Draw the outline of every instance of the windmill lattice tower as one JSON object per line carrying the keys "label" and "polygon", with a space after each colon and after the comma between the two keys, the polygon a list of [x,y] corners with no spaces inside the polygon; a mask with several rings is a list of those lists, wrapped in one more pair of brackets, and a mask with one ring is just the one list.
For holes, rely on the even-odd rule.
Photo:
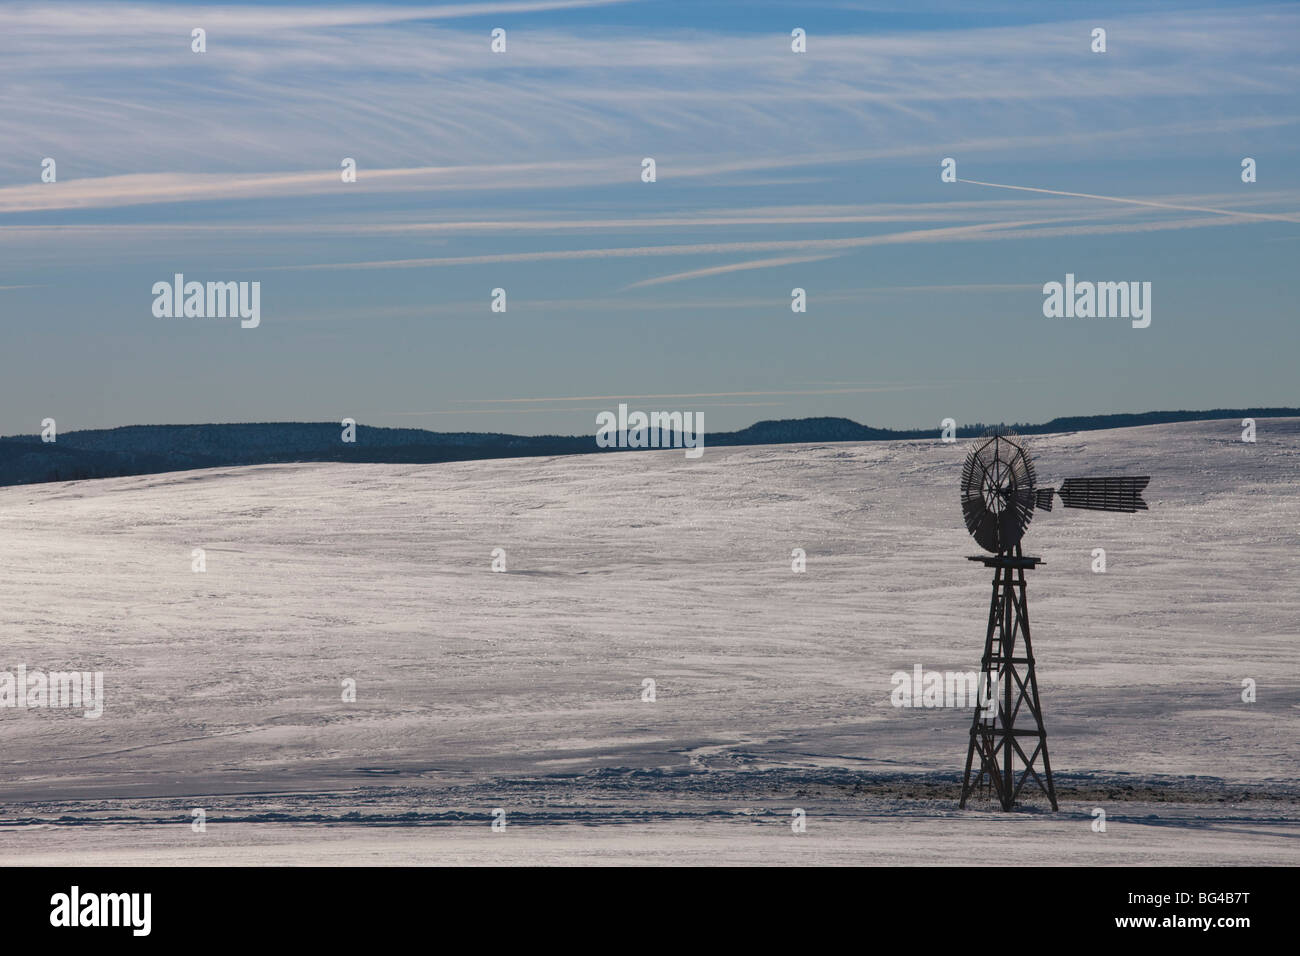
{"label": "windmill lattice tower", "polygon": [[961,500],[967,529],[988,554],[969,557],[994,570],[990,608],[980,672],[978,700],[971,727],[960,804],[965,809],[968,797],[979,788],[997,799],[1003,810],[1011,811],[1027,782],[1032,779],[1047,797],[1053,810],[1058,809],[1036,676],[1024,573],[1043,563],[1041,558],[1024,555],[1020,542],[1036,509],[1051,512],[1054,494],[1069,508],[1131,513],[1148,508],[1141,495],[1150,477],[1094,477],[1065,479],[1060,489],[1036,488],[1036,472],[1024,438],[1000,429],[988,432],[971,445],[962,471]]}

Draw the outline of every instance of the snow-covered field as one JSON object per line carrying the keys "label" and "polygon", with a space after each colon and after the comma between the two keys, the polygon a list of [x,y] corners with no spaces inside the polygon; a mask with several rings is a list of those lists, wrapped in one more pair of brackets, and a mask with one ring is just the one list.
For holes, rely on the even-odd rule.
{"label": "snow-covered field", "polygon": [[[973,671],[982,648],[991,571],[964,559],[979,550],[963,528],[956,489],[966,443],[912,442],[713,448],[693,462],[676,451],[419,465],[277,465],[0,489],[3,669],[103,671],[104,716],[86,720],[79,710],[0,709],[0,855],[21,863],[1113,863],[1300,863],[1300,663],[1300,419],[1260,420],[1257,443],[1242,443],[1239,423],[1222,421],[1055,435],[1032,441],[1041,484],[1085,474],[1150,474],[1149,512],[1132,516],[1061,510],[1037,514],[1024,544],[1047,562],[1029,576],[1035,652],[1061,811],[955,809],[971,714],[965,709],[898,709],[889,704],[894,671]],[[1107,573],[1092,573],[1093,548],[1106,549]],[[806,550],[807,572],[791,572],[792,549]],[[793,809],[806,811],[807,832],[791,831]],[[205,549],[206,572],[192,572],[192,549]],[[192,809],[206,810],[206,832],[191,829]],[[504,549],[507,573],[492,572],[494,548]],[[1245,678],[1256,681],[1256,702],[1242,702]],[[1094,808],[1106,810],[1106,833],[1094,832]],[[655,702],[642,700],[644,680],[655,680]],[[344,702],[343,681],[355,681],[356,702]]]}

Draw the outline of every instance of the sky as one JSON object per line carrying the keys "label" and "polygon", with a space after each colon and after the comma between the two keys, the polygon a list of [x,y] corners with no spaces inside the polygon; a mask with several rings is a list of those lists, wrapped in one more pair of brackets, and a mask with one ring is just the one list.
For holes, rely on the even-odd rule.
{"label": "sky", "polygon": [[[732,430],[759,420],[831,415],[897,428],[1165,409],[1300,405],[1295,266],[1300,249],[1300,4],[880,2],[466,2],[450,4],[0,3],[0,434],[35,433],[51,417],[62,431],[133,424],[356,419],[361,424],[529,434],[594,434],[596,412],[618,408],[704,412],[708,431]],[[153,286],[179,273],[188,281],[260,282],[260,320],[155,316]],[[1151,321],[1044,316],[1044,284],[1075,280],[1150,283]],[[791,311],[793,289],[805,290],[806,312]],[[1242,182],[1244,158],[1255,159],[1256,182]],[[941,180],[943,159],[955,159],[955,183]],[[343,182],[343,159],[356,160],[356,182]],[[205,30],[206,52],[192,51],[193,29]],[[643,182],[643,159],[655,159],[655,182]],[[505,312],[492,312],[494,289],[505,290]],[[55,182],[41,181],[45,159],[55,160]],[[805,31],[806,51],[792,51],[794,29]],[[490,49],[496,28],[505,31],[505,52]]]}

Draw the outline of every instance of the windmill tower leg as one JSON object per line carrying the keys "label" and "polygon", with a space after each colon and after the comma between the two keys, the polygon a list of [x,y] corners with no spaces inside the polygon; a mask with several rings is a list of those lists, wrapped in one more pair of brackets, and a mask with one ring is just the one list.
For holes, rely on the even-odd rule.
{"label": "windmill tower leg", "polygon": [[[1034,665],[1027,604],[1025,570],[1040,562],[1037,558],[1025,558],[1018,544],[1014,550],[979,559],[995,570],[985,646],[981,664],[979,695],[972,723],[960,805],[963,809],[970,794],[987,781],[1003,809],[1011,811],[1025,784],[1031,777],[1048,798],[1053,810],[1058,809],[1052,777]],[[1034,742],[1033,750],[1027,754],[1021,742]],[[1042,775],[1035,769],[1041,755]],[[1034,730],[1029,729],[1027,718],[1032,718]]]}

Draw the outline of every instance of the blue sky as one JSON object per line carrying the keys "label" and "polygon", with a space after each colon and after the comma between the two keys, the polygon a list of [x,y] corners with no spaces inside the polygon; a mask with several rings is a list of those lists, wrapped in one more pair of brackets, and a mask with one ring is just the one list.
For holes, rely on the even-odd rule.
{"label": "blue sky", "polygon": [[[450,4],[0,4],[0,355],[0,433],[33,432],[50,416],[64,429],[146,423],[356,419],[366,424],[529,433],[592,433],[596,411],[617,406],[704,411],[712,432],[771,418],[835,415],[895,428],[1167,408],[1300,404],[1294,264],[1300,251],[1300,8],[1293,4],[1053,3],[519,3]],[[226,319],[156,319],[150,287],[179,271],[193,281],[260,281],[263,319],[255,330]],[[1044,318],[1042,286],[1069,273],[1088,280],[1152,282],[1152,322]],[[999,186],[940,182],[941,159],[956,158],[958,177]],[[358,182],[340,182],[341,158],[357,159]],[[507,30],[507,53],[489,51],[492,28]],[[1258,182],[1241,182],[1241,158],[1257,160]],[[192,28],[207,30],[207,53],[190,52]],[[790,312],[793,287],[807,290],[808,312]],[[40,182],[42,158],[56,159],[57,183]],[[506,289],[508,312],[490,312],[491,290]],[[642,158],[656,158],[657,182],[640,181]],[[793,28],[807,31],[807,53],[790,52]],[[1091,52],[1093,28],[1107,30],[1107,52]]]}

